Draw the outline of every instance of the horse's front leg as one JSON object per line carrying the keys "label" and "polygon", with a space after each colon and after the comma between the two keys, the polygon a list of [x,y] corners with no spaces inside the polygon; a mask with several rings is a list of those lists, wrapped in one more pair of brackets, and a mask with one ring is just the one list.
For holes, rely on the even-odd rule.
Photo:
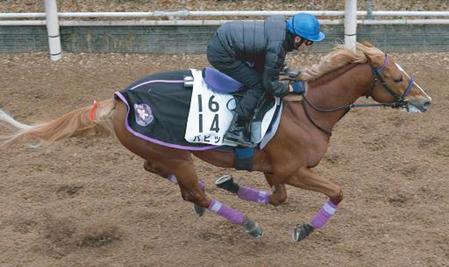
{"label": "horse's front leg", "polygon": [[263,205],[270,204],[274,206],[277,206],[285,202],[287,198],[287,194],[286,192],[285,185],[281,184],[274,184],[273,182],[272,175],[265,174],[266,179],[272,191],[270,194],[270,192],[255,188],[241,185],[234,181],[233,177],[230,175],[224,175],[217,179],[215,184],[219,187],[237,195],[239,198],[247,201],[256,202]]}
{"label": "horse's front leg", "polygon": [[272,189],[272,194],[270,198],[269,203],[273,205],[274,206],[278,206],[283,203],[287,200],[287,193],[286,188],[284,184],[279,184],[275,183],[275,181],[274,176],[270,174],[264,173],[266,180]]}
{"label": "horse's front leg", "polygon": [[294,230],[293,234],[293,238],[295,241],[299,241],[307,237],[313,230],[322,228],[334,214],[336,211],[338,204],[342,201],[343,197],[341,188],[336,184],[318,175],[311,169],[305,167],[299,169],[295,174],[288,178],[285,183],[293,186],[322,193],[329,197],[329,200],[325,202],[319,211],[314,216],[309,224],[298,225]]}

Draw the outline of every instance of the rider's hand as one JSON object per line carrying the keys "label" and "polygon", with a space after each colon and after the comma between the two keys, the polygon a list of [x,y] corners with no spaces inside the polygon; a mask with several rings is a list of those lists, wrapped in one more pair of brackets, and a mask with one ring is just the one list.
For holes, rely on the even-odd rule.
{"label": "rider's hand", "polygon": [[304,81],[300,80],[297,80],[297,81],[290,83],[290,92],[292,93],[299,94],[303,94],[305,91],[305,85]]}

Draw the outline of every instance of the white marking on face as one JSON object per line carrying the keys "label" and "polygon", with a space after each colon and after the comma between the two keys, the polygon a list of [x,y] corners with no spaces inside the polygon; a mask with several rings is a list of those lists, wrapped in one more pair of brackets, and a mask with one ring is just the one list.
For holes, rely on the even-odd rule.
{"label": "white marking on face", "polygon": [[[432,101],[431,97],[424,91],[420,85],[415,82],[414,81],[414,86],[419,89],[422,93],[423,94],[430,100],[428,101]],[[411,79],[411,76],[397,63],[395,63],[398,69],[402,72],[410,79]]]}

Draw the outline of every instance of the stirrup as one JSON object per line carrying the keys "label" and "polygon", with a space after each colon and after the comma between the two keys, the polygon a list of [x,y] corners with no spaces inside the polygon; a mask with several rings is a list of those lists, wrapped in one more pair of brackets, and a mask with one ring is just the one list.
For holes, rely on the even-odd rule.
{"label": "stirrup", "polygon": [[244,133],[242,131],[241,135],[243,135],[243,136],[233,135],[233,133],[229,132],[227,132],[223,137],[224,141],[226,141],[238,144],[239,145],[247,147],[253,147],[254,145],[250,140],[246,140],[245,136],[244,138]]}
{"label": "stirrup", "polygon": [[255,144],[249,141],[245,141],[234,139],[229,139],[225,138],[224,140],[228,142],[236,144],[237,146],[244,147],[255,147]]}

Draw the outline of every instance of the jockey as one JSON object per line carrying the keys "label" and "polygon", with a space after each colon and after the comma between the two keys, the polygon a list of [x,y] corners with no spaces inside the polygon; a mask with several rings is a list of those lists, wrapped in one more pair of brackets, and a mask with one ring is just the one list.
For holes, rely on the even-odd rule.
{"label": "jockey", "polygon": [[253,113],[260,99],[266,92],[272,95],[282,97],[290,93],[302,94],[305,90],[303,81],[298,81],[291,83],[279,81],[279,74],[284,65],[286,53],[304,46],[309,46],[324,39],[325,35],[320,30],[320,24],[314,15],[303,13],[298,13],[286,21],[283,16],[272,16],[261,22],[236,21],[226,23],[219,27],[217,31],[209,42],[207,49],[207,57],[210,64],[220,71],[242,83],[246,89],[242,98],[238,104],[230,127],[224,136],[224,139],[246,146],[251,146],[250,135],[248,131],[249,123],[253,117]]}

